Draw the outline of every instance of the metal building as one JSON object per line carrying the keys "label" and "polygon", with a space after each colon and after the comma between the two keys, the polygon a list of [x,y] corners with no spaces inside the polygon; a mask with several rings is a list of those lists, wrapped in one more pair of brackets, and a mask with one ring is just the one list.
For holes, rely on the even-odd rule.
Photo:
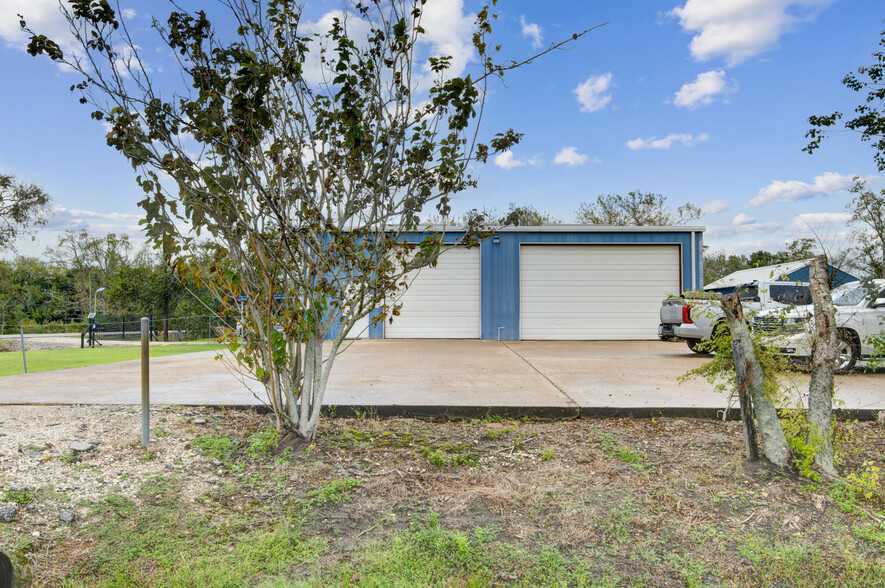
{"label": "metal building", "polygon": [[[391,322],[367,327],[368,318],[354,328],[370,338],[457,338],[516,340],[610,340],[657,339],[660,303],[668,295],[703,286],[703,227],[615,227],[584,225],[552,225],[540,227],[505,227],[475,248],[453,247],[440,256],[437,267],[420,269],[402,298],[401,314]],[[446,231],[446,243],[457,243],[464,232]]]}

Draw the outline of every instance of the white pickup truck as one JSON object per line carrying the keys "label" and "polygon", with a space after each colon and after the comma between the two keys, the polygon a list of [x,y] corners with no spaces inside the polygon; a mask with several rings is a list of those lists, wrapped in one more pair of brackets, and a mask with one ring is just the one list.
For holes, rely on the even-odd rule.
{"label": "white pickup truck", "polygon": [[[725,289],[695,292],[685,292],[681,298],[669,298],[663,301],[660,313],[659,338],[666,339],[675,337],[684,339],[691,350],[698,353],[707,352],[705,342],[722,329],[727,329],[727,324],[718,299]],[[738,293],[746,314],[754,314],[766,309],[782,309],[789,306],[806,305],[812,303],[808,283],[787,281],[753,282],[726,289]]]}
{"label": "white pickup truck", "polygon": [[[885,279],[878,279],[866,283],[852,282],[832,292],[837,328],[837,344],[838,350],[836,371],[842,373],[850,371],[859,360],[881,355],[881,340],[885,333]],[[754,328],[761,331],[774,333],[777,337],[766,343],[784,355],[804,359],[811,355],[814,333],[813,306],[797,307],[785,313],[761,312],[754,319]],[[880,340],[880,348],[875,347],[874,338]]]}

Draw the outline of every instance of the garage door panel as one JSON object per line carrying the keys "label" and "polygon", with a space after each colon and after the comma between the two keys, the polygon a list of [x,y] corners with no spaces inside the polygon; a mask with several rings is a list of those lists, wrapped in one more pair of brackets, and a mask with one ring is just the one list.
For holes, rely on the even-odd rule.
{"label": "garage door panel", "polygon": [[402,306],[399,316],[395,317],[392,323],[385,323],[385,338],[479,338],[481,330],[480,315],[480,260],[479,249],[454,248],[441,255],[435,268],[428,267],[421,269],[411,281],[409,287],[400,299]]}
{"label": "garage door panel", "polygon": [[656,339],[660,302],[667,294],[679,292],[680,253],[677,245],[644,245],[522,245],[520,252],[520,338],[525,339],[564,339],[587,340]]}

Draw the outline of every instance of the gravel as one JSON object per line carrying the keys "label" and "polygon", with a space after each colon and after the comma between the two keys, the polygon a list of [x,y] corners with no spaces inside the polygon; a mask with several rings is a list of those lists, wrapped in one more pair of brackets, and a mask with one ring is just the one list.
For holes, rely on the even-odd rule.
{"label": "gravel", "polygon": [[[150,426],[163,429],[163,434],[151,436],[149,452],[140,446],[141,411],[131,406],[111,405],[40,406],[0,405],[0,505],[4,505],[4,495],[15,488],[33,488],[35,495],[34,501],[17,506],[18,519],[26,514],[31,522],[48,524],[61,518],[65,510],[79,516],[86,503],[98,501],[112,492],[134,500],[143,482],[155,475],[187,476],[184,498],[194,500],[212,487],[226,480],[227,471],[215,468],[202,452],[191,448],[190,442],[195,435],[216,433],[212,427],[191,425],[190,418],[203,413],[201,408],[181,407],[153,407]],[[215,478],[211,484],[204,478],[209,470]]]}

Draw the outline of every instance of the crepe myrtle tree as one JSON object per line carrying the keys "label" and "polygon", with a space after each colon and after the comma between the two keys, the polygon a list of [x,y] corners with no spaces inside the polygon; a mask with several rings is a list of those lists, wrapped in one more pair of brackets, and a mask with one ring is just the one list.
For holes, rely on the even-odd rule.
{"label": "crepe myrtle tree", "polygon": [[[332,365],[347,332],[363,317],[380,307],[376,322],[398,315],[398,297],[408,286],[411,272],[435,263],[443,247],[443,234],[433,231],[416,243],[406,240],[403,233],[418,230],[421,210],[432,206],[443,219],[449,217],[451,196],[475,185],[470,164],[511,148],[521,137],[511,128],[481,144],[478,133],[489,81],[587,33],[591,28],[522,61],[499,64],[489,40],[494,16],[489,5],[477,12],[471,41],[478,58],[475,75],[456,75],[450,56],[421,57],[425,0],[355,0],[322,31],[305,21],[300,3],[284,0],[227,0],[221,3],[238,25],[232,41],[211,25],[206,13],[177,10],[153,27],[174,55],[186,87],[165,96],[126,27],[106,0],[73,0],[61,9],[79,46],[76,52],[63,53],[59,42],[31,30],[22,17],[21,28],[30,35],[29,53],[45,55],[79,74],[81,80],[70,88],[92,109],[92,117],[109,125],[107,143],[123,154],[140,174],[146,231],[174,267],[200,276],[222,305],[241,325],[245,336],[228,340],[240,366],[261,382],[279,427],[309,440],[316,434],[324,393]],[[470,226],[461,244],[475,245],[488,227]],[[208,239],[214,253],[196,256],[195,238]],[[338,333],[329,341],[324,359],[323,341],[336,325]]]}

